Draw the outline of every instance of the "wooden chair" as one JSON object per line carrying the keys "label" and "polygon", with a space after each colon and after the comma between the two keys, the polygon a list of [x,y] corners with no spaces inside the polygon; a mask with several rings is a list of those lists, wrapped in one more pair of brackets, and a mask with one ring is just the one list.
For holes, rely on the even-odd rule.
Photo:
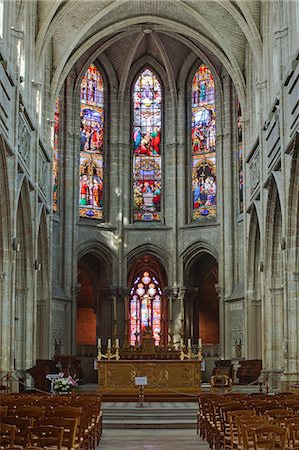
{"label": "wooden chair", "polygon": [[33,418],[37,419],[44,418],[46,410],[45,407],[26,405],[28,406],[19,406],[15,407],[13,411],[13,415],[16,417],[23,418],[27,417],[29,418]]}
{"label": "wooden chair", "polygon": [[29,434],[29,438],[30,446],[35,447],[35,446],[42,447],[49,447],[54,448],[57,450],[61,450],[62,448],[63,437],[64,429],[63,427],[49,426],[39,426],[35,427],[28,427]]}
{"label": "wooden chair", "polygon": [[16,426],[15,445],[26,446],[28,443],[28,427],[33,426],[34,420],[33,418],[28,418],[10,417],[6,417],[2,419],[3,423]]}
{"label": "wooden chair", "polygon": [[256,417],[254,411],[250,410],[237,410],[228,412],[229,430],[229,436],[225,439],[224,444],[224,449],[238,449],[238,445],[240,445],[242,441],[239,431],[238,423],[237,419],[243,418],[244,420]]}
{"label": "wooden chair", "polygon": [[78,419],[69,419],[58,417],[51,417],[49,418],[43,419],[39,422],[39,426],[50,426],[48,425],[59,427],[63,427],[64,429],[62,445],[63,450],[66,449],[70,450],[78,448],[78,444],[76,442],[76,438],[78,423]]}
{"label": "wooden chair", "polygon": [[1,419],[7,416],[8,410],[8,406],[6,405],[0,405],[0,419]]}
{"label": "wooden chair", "polygon": [[0,447],[14,446],[16,430],[16,426],[14,425],[6,424],[2,422],[0,422]]}
{"label": "wooden chair", "polygon": [[260,427],[264,425],[269,426],[270,424],[266,417],[255,416],[257,417],[243,417],[237,418],[238,434],[239,437],[238,450],[252,450],[254,445],[253,440],[253,433],[254,429]]}
{"label": "wooden chair", "polygon": [[63,418],[78,419],[78,424],[76,438],[75,442],[77,447],[79,448],[84,446],[86,441],[85,436],[86,421],[86,417],[84,417],[84,411],[82,407],[68,406],[53,406],[53,416]]}
{"label": "wooden chair", "polygon": [[253,429],[253,436],[254,450],[285,450],[286,448],[287,436],[287,432],[286,428],[277,427],[271,425],[267,426],[263,426]]}

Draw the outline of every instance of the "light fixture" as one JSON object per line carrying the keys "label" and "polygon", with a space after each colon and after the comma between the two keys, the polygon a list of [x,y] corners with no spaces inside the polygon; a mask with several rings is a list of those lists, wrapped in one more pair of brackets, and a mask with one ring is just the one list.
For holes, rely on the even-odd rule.
{"label": "light fixture", "polygon": [[17,240],[17,238],[14,238],[12,244],[13,249],[14,251],[19,252],[20,250],[20,244]]}
{"label": "light fixture", "polygon": [[41,271],[42,264],[36,259],[34,263],[34,269],[37,271]]}

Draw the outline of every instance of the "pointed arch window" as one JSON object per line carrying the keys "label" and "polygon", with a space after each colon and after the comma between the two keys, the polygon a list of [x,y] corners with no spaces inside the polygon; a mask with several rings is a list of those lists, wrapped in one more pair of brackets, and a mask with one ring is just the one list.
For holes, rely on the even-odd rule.
{"label": "pointed arch window", "polygon": [[159,280],[152,274],[148,271],[144,271],[133,280],[132,286],[129,299],[130,301],[129,307],[130,325],[130,344],[133,346],[140,343],[141,334],[148,326],[151,327],[153,336],[155,340],[155,345],[160,345],[161,325],[161,306],[162,292]]}
{"label": "pointed arch window", "polygon": [[161,85],[155,74],[147,67],[137,78],[134,84],[133,93],[133,161],[133,222],[161,221],[161,132],[162,110],[162,94]]}
{"label": "pointed arch window", "polygon": [[79,201],[80,217],[95,219],[103,219],[103,184],[104,178],[103,169],[104,147],[105,120],[104,107],[104,87],[103,78],[101,74],[93,63],[88,68],[81,82],[81,93],[80,112],[81,118],[80,141],[80,184]]}
{"label": "pointed arch window", "polygon": [[53,211],[56,212],[58,211],[58,188],[59,166],[60,145],[59,142],[60,120],[60,96],[57,96],[55,104],[54,121],[54,141],[53,170]]}
{"label": "pointed arch window", "polygon": [[205,65],[201,65],[193,77],[192,86],[192,181],[193,203],[192,220],[204,220],[216,217],[216,128],[215,121],[216,117],[215,104],[215,86],[213,77],[211,72]]}
{"label": "pointed arch window", "polygon": [[237,122],[238,140],[237,138],[238,146],[238,162],[239,182],[239,212],[243,214],[243,141],[242,120],[242,116],[241,107],[239,99],[237,99],[237,111],[238,113]]}

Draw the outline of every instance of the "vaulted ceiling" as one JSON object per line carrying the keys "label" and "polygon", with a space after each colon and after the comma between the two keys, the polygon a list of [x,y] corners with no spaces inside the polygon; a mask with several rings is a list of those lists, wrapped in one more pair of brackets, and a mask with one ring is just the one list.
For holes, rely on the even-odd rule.
{"label": "vaulted ceiling", "polygon": [[246,82],[244,72],[246,49],[250,49],[257,65],[261,61],[262,43],[260,32],[260,0],[188,0],[76,0],[53,0],[38,2],[38,10],[37,58],[40,64],[45,56],[51,54],[53,68],[51,84],[53,98],[57,93],[63,80],[78,61],[94,59],[100,55],[109,59],[120,83],[131,67],[142,55],[146,54],[156,59],[167,70],[169,76],[175,80],[178,76],[182,62],[193,55],[212,65],[215,70],[224,67],[230,74],[240,95],[244,94]]}

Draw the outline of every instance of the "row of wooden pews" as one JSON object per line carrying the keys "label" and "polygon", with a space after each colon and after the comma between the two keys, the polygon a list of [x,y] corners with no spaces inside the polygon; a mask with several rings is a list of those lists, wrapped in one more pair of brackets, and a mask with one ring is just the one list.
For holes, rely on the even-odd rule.
{"label": "row of wooden pews", "polygon": [[102,432],[101,395],[95,394],[71,394],[54,396],[48,395],[8,394],[0,396],[0,449],[16,446],[20,448],[34,447],[51,448],[59,450],[94,450],[99,445]]}
{"label": "row of wooden pews", "polygon": [[198,396],[199,410],[197,416],[197,432],[203,439],[207,441],[211,449],[246,450],[299,450],[299,397],[293,394],[287,393],[274,395],[231,393],[223,395],[219,394],[203,393]]}

